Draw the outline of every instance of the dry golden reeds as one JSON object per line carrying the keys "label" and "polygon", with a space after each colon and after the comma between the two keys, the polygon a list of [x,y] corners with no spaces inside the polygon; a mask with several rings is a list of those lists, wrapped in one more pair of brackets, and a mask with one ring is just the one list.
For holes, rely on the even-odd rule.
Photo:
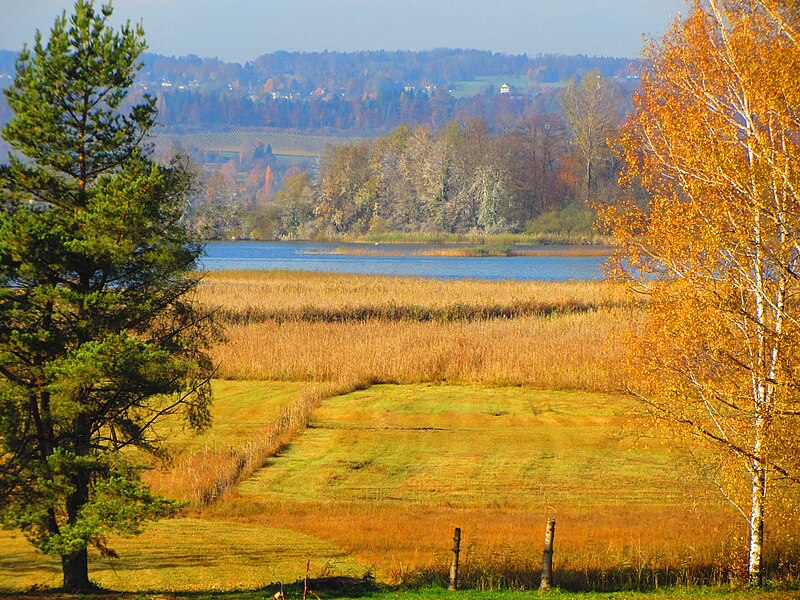
{"label": "dry golden reeds", "polygon": [[369,380],[404,383],[421,382],[476,383],[496,385],[522,385],[552,389],[613,390],[617,383],[615,371],[618,350],[607,344],[612,330],[625,325],[607,310],[547,318],[534,317],[448,323],[388,322],[378,320],[350,323],[268,323],[228,326],[226,342],[214,348],[213,357],[220,365],[220,374],[223,378],[310,381]]}
{"label": "dry golden reeds", "polygon": [[482,383],[496,385],[522,385],[558,389],[610,390],[615,388],[617,351],[607,343],[614,328],[629,326],[624,294],[620,288],[600,282],[447,281],[419,278],[387,277],[319,273],[239,272],[211,273],[200,290],[200,301],[217,309],[226,326],[226,340],[212,351],[223,378],[304,381],[350,381]]}
{"label": "dry golden reeds", "polygon": [[[468,307],[479,313],[484,307],[532,307],[530,313],[536,313],[535,307],[539,306],[566,311],[621,305],[626,301],[625,290],[618,286],[595,281],[555,282],[527,281],[442,280],[425,278],[374,276],[332,273],[294,272],[225,271],[207,273],[198,292],[199,301],[212,308],[223,309],[229,314],[237,313],[272,314],[281,316],[281,320],[306,320],[306,315],[315,311],[341,314],[356,313],[365,308],[416,307],[421,310],[443,313],[447,307]],[[403,318],[399,310],[392,320]]]}

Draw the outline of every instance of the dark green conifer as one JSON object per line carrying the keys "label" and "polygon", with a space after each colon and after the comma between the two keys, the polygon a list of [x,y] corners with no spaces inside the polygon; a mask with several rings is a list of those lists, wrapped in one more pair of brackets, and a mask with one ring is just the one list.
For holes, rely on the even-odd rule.
{"label": "dark green conifer", "polygon": [[38,32],[32,49],[26,48],[18,60],[16,77],[6,96],[15,116],[2,133],[15,152],[0,169],[0,516],[4,525],[21,529],[40,550],[62,556],[65,591],[89,589],[87,547],[93,545],[106,553],[105,536],[111,533],[136,534],[145,521],[173,513],[179,504],[151,493],[140,479],[142,450],[157,455],[163,452],[157,428],[160,418],[182,412],[196,429],[209,426],[211,363],[205,351],[214,329],[190,298],[199,280],[194,266],[202,250],[180,223],[190,178],[178,164],[162,166],[152,160],[146,140],[157,113],[152,99],[146,96],[138,105],[127,101],[145,44],[141,27],[127,24],[116,31],[106,23],[112,7],[95,8],[91,0],[77,0],[73,15],[57,18],[46,43]]}

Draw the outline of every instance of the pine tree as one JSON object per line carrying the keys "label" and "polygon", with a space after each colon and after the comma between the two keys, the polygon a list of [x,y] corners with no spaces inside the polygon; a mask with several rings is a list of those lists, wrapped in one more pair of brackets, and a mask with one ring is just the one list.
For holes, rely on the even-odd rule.
{"label": "pine tree", "polygon": [[164,453],[157,428],[162,417],[182,412],[195,429],[209,426],[211,363],[204,350],[214,333],[213,325],[190,299],[199,279],[194,267],[202,249],[181,225],[184,198],[191,181],[177,163],[163,167],[152,160],[146,140],[156,116],[154,101],[146,95],[139,105],[127,101],[145,44],[141,27],[127,24],[115,31],[107,23],[112,7],[95,8],[91,0],[77,0],[73,15],[57,18],[46,43],[37,31],[33,48],[21,52],[13,85],[5,92],[14,117],[2,133],[15,152],[0,169],[0,496],[2,524],[20,529],[40,550],[61,555],[65,591],[81,591],[90,587],[87,548],[91,545],[109,553],[104,537],[109,533],[136,534],[145,521],[174,513],[179,504],[151,493],[140,479],[142,467],[133,457]]}

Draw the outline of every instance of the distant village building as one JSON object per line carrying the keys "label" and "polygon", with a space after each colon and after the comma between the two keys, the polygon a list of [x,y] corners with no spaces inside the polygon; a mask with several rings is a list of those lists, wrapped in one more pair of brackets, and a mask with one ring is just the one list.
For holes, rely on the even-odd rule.
{"label": "distant village building", "polygon": [[511,86],[507,83],[503,83],[500,87],[499,92],[500,90],[500,94],[510,94],[511,92]]}

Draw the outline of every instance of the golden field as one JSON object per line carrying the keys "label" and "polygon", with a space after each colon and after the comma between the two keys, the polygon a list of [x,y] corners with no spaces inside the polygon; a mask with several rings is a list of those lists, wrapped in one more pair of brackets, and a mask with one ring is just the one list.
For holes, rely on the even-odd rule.
{"label": "golden field", "polygon": [[[638,311],[621,288],[597,282],[548,283],[460,281],[293,272],[210,272],[197,292],[199,300],[218,315],[226,337],[211,349],[221,379],[215,382],[214,428],[196,437],[175,421],[164,422],[162,432],[169,441],[174,460],[146,474],[153,489],[192,502],[183,518],[157,523],[138,538],[110,540],[122,557],[117,561],[93,555],[91,569],[102,586],[123,591],[166,591],[256,589],[275,581],[289,582],[303,576],[307,559],[313,576],[368,574],[395,584],[439,584],[446,578],[454,527],[462,527],[462,579],[465,586],[480,589],[536,587],[546,518],[556,518],[555,585],[572,590],[652,589],[666,585],[716,584],[742,580],[744,521],[700,478],[679,446],[657,440],[620,388],[620,349],[614,345],[615,334],[635,326]],[[37,555],[17,536],[0,533],[0,591],[57,584],[57,561]],[[771,527],[767,572],[799,577],[800,535],[796,522]]]}
{"label": "golden field", "polygon": [[[631,313],[622,288],[597,282],[536,283],[530,282],[445,281],[429,279],[310,273],[211,272],[200,290],[199,300],[222,313],[227,318],[226,340],[212,350],[223,378],[298,381],[481,383],[491,385],[522,385],[551,389],[613,390],[618,379],[614,369],[620,351],[609,344],[612,331],[630,326]],[[512,317],[485,317],[486,307],[495,307],[491,314],[517,314]]]}
{"label": "golden field", "polygon": [[530,302],[563,307],[578,306],[592,308],[626,303],[626,293],[623,287],[595,281],[553,282],[527,281],[441,280],[436,279],[295,271],[218,271],[206,273],[199,290],[198,300],[206,305],[244,313],[254,308],[268,310],[275,314],[296,312],[302,319],[302,309],[309,307],[333,310],[343,313],[348,311],[355,312],[359,307],[383,305],[437,307],[462,304],[478,307],[489,305],[511,305],[521,302]]}

